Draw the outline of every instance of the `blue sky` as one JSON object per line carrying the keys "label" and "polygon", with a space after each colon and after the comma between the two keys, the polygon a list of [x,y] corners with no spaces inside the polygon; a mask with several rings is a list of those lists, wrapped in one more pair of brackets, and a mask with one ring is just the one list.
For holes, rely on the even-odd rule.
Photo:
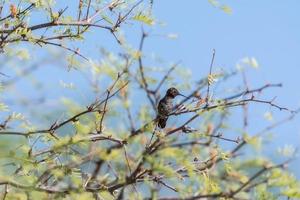
{"label": "blue sky", "polygon": [[[163,37],[151,37],[146,41],[145,50],[148,54],[154,53],[168,62],[176,62],[181,60],[183,65],[191,70],[195,80],[206,76],[211,58],[212,48],[216,50],[215,66],[230,70],[235,68],[237,62],[244,57],[255,57],[259,64],[259,69],[247,68],[247,76],[250,87],[254,88],[269,83],[283,83],[283,87],[270,90],[263,95],[270,99],[276,96],[276,103],[286,106],[292,109],[300,107],[300,94],[297,90],[300,83],[300,22],[299,18],[300,0],[287,0],[283,1],[265,0],[219,1],[233,8],[233,12],[229,15],[209,4],[207,0],[187,0],[183,1],[165,0],[160,1],[154,0],[154,8],[153,13],[157,22],[155,27],[145,27],[145,29],[150,30],[152,34],[166,34],[173,33],[178,35],[177,40],[170,40]],[[293,144],[299,148],[300,142],[300,125],[299,118],[275,130],[274,141],[268,145],[267,155],[274,157],[277,148],[286,144]],[[87,34],[86,41],[79,46],[83,54],[99,58],[99,47],[105,47],[118,53],[119,47],[108,32],[105,33],[101,30]],[[278,111],[268,106],[250,106],[250,132],[254,133],[268,123],[263,116],[266,111],[273,112],[275,121],[285,117],[287,113]],[[81,80],[76,71],[61,73],[50,65],[42,71],[38,71],[37,75],[50,82],[53,87],[59,85],[59,80],[72,81],[79,84]],[[140,34],[140,26],[130,27],[126,28],[129,40],[134,46],[138,45]],[[297,169],[300,163],[300,158],[290,166],[300,178],[300,173]],[[28,95],[36,91],[24,91],[21,81],[20,94]],[[235,85],[239,85],[243,82],[240,77],[231,82]],[[48,87],[47,94],[52,94],[55,99],[56,90],[52,90]],[[231,121],[239,123],[239,115]],[[89,96],[85,91],[81,91],[84,95]],[[38,52],[40,47],[34,47]],[[91,98],[84,102],[90,102]],[[71,1],[64,1],[70,4]]]}
{"label": "blue sky", "polygon": [[[165,0],[161,1],[155,0],[153,14],[156,20],[156,27],[143,27],[153,35],[177,34],[178,38],[174,40],[153,36],[146,40],[144,50],[149,56],[153,53],[169,63],[181,60],[183,65],[192,72],[194,81],[207,75],[212,53],[212,49],[216,49],[215,67],[220,67],[229,70],[235,68],[238,61],[245,57],[255,57],[259,64],[259,69],[248,68],[246,72],[250,88],[259,87],[267,83],[282,83],[283,87],[266,91],[263,96],[267,100],[277,97],[275,103],[294,109],[300,107],[300,93],[296,91],[300,81],[299,75],[300,69],[300,22],[299,17],[300,1],[295,0],[283,1],[264,0],[220,1],[221,4],[226,4],[232,8],[232,14],[226,14],[221,10],[214,7],[205,0],[187,0],[183,1]],[[299,148],[300,142],[300,126],[299,117],[293,121],[275,129],[272,143],[267,145],[264,152],[272,158],[276,157],[276,149],[287,144],[292,144]],[[99,47],[104,47],[117,52],[121,49],[115,43],[110,34],[97,31],[90,34],[82,45],[81,51],[91,56],[99,57]],[[253,134],[272,122],[266,121],[264,117],[265,112],[272,112],[275,121],[286,117],[288,113],[279,111],[269,106],[254,105],[249,107],[249,115],[250,123],[249,134]],[[129,41],[133,46],[138,47],[140,35],[140,25],[134,27],[129,24],[125,30]],[[300,172],[297,167],[300,163],[300,158],[290,165],[292,170],[300,177]],[[233,124],[242,124],[240,111],[233,111],[237,114],[232,119]],[[236,86],[242,84],[242,78],[237,77],[231,84]]]}
{"label": "blue sky", "polygon": [[[161,56],[165,58],[182,60],[185,65],[191,68],[193,75],[199,77],[204,76],[207,72],[211,56],[211,50],[216,48],[216,65],[226,69],[234,68],[238,60],[247,56],[256,58],[259,64],[259,69],[248,69],[247,74],[248,82],[251,87],[255,87],[268,83],[282,83],[284,88],[273,89],[266,93],[266,97],[272,98],[276,96],[276,102],[291,108],[296,108],[300,106],[300,92],[298,92],[300,65],[300,22],[299,17],[300,1],[294,0],[282,1],[264,0],[220,1],[233,9],[232,14],[228,15],[212,6],[206,1],[198,1],[194,0],[178,1],[165,0],[163,1],[155,1],[154,12],[156,17],[167,24],[162,30],[165,32],[177,33],[179,35],[178,39],[170,42],[161,39],[146,46]],[[275,151],[278,146],[282,146],[286,144],[292,144],[299,147],[300,141],[300,126],[299,117],[291,122],[275,130],[274,141],[266,148],[269,149],[268,155],[275,155]],[[254,127],[251,131],[266,124],[262,116],[267,111],[271,111],[274,115],[274,120],[282,118],[287,114],[278,111],[267,106],[250,106],[250,121],[250,126]],[[291,165],[292,170],[300,177],[300,173],[297,167],[300,163],[299,159]]]}

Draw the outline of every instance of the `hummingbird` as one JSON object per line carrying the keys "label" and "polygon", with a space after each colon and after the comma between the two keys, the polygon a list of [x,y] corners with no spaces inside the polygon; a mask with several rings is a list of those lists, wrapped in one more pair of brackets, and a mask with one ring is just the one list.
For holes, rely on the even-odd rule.
{"label": "hummingbird", "polygon": [[179,93],[179,92],[176,88],[172,87],[168,89],[164,97],[159,101],[157,109],[158,113],[157,119],[158,121],[158,127],[160,128],[164,128],[168,119],[169,114],[173,111],[173,99],[177,96],[182,96],[187,98],[187,97]]}

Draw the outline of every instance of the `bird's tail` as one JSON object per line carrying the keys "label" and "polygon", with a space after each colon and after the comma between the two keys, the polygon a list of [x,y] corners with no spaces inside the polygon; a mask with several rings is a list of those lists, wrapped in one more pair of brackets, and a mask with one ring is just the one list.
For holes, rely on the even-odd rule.
{"label": "bird's tail", "polygon": [[168,119],[167,117],[163,118],[159,118],[158,121],[158,127],[161,128],[165,128],[166,124],[166,123]]}

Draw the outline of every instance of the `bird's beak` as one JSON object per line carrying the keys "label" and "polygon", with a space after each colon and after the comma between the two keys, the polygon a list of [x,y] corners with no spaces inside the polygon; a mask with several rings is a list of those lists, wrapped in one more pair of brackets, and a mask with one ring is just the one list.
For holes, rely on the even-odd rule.
{"label": "bird's beak", "polygon": [[184,96],[182,97],[188,98],[188,97],[184,95],[179,93],[178,95],[180,96]]}

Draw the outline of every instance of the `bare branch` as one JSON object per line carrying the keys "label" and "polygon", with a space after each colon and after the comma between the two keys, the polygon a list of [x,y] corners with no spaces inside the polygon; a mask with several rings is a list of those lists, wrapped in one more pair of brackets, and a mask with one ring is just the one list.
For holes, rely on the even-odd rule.
{"label": "bare branch", "polygon": [[215,57],[215,49],[213,49],[213,53],[211,62],[209,70],[209,74],[207,80],[207,88],[206,101],[206,105],[208,105],[209,101],[210,84],[210,80],[209,79],[211,78],[212,70],[213,65]]}

